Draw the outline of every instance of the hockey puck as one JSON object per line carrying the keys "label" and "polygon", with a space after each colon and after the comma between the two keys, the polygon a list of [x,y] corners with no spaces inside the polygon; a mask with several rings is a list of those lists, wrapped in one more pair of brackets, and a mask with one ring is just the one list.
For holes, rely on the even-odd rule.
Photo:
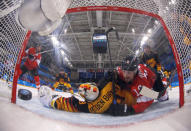
{"label": "hockey puck", "polygon": [[185,92],[190,93],[191,91],[191,89],[190,89]]}
{"label": "hockey puck", "polygon": [[18,97],[23,100],[30,100],[32,97],[32,92],[26,89],[19,89],[18,92]]}

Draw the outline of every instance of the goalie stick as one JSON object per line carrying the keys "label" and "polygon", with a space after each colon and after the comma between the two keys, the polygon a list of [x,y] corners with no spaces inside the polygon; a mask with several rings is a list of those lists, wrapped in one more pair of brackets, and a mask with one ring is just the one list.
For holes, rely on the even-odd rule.
{"label": "goalie stick", "polygon": [[106,31],[106,35],[108,43],[107,46],[108,46],[108,50],[110,61],[111,66],[112,70],[112,76],[113,74],[112,79],[112,85],[113,95],[114,99],[113,100],[113,104],[117,104],[116,100],[115,87],[115,83],[116,81],[114,71],[114,67],[111,56],[110,45],[109,41],[108,37],[109,39],[108,35],[111,31],[115,31],[117,39],[118,41],[119,39],[119,37],[118,32],[115,27],[113,27],[111,28]]}

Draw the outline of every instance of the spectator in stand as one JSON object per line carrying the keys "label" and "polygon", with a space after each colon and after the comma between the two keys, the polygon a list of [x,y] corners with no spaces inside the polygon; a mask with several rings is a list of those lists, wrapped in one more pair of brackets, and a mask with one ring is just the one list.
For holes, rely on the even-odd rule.
{"label": "spectator in stand", "polygon": [[9,56],[4,62],[3,68],[2,72],[1,77],[5,77],[3,76],[6,75],[6,82],[8,83],[10,81],[12,74],[13,69],[14,71],[14,64],[11,59],[13,57]]}

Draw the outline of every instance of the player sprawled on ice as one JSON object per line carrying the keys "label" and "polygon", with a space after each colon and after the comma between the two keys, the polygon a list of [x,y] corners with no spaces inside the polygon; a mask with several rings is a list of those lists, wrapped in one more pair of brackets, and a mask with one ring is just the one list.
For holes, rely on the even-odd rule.
{"label": "player sprawled on ice", "polygon": [[53,90],[56,90],[65,92],[69,92],[73,94],[73,90],[70,84],[70,79],[67,74],[67,73],[62,70],[58,73],[60,74],[57,74],[56,79],[56,81],[54,85],[53,86]]}
{"label": "player sprawled on ice", "polygon": [[41,61],[41,53],[40,55],[41,46],[37,44],[35,47],[32,47],[26,50],[23,57],[27,59],[25,60],[24,64],[21,67],[19,71],[19,75],[21,76],[27,72],[30,72],[34,77],[35,83],[37,88],[41,87],[40,86],[40,81],[39,77],[38,72],[39,65]]}
{"label": "player sprawled on ice", "polygon": [[[99,113],[105,113],[110,114],[116,116],[125,116],[138,113],[144,112],[144,110],[148,108],[153,102],[155,97],[161,101],[168,100],[168,96],[165,91],[167,89],[163,85],[161,79],[157,77],[157,75],[144,65],[139,63],[137,59],[132,56],[128,56],[123,62],[121,67],[117,68],[117,69],[114,73],[117,77],[115,82],[114,93],[112,87],[112,80],[110,76],[114,76],[113,73],[108,77],[100,81],[98,85],[90,83],[85,83],[79,86],[78,93],[85,100],[78,99],[77,93],[71,96],[72,97],[67,97],[58,95],[54,95],[49,87],[43,86],[40,89],[39,94],[41,103],[45,106],[61,110],[72,112],[76,112]],[[153,92],[157,92],[161,95],[152,96],[149,91]],[[112,101],[115,99],[116,103]]]}

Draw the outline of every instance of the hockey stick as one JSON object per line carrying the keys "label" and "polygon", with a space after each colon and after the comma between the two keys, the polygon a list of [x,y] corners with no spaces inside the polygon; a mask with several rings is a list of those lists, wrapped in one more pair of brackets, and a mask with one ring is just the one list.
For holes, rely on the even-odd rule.
{"label": "hockey stick", "polygon": [[[33,55],[42,54],[43,54],[57,50],[54,48],[53,49],[47,50],[40,52],[39,52]],[[62,49],[66,52],[68,53],[66,50],[61,47],[56,48],[58,49]],[[21,59],[26,59],[28,57],[26,56]]]}
{"label": "hockey stick", "polygon": [[108,43],[108,49],[110,60],[110,62],[112,70],[112,76],[113,74],[112,79],[112,87],[114,99],[113,100],[113,104],[117,104],[116,100],[115,87],[115,83],[116,79],[114,69],[114,67],[111,56],[110,45],[108,37],[108,35],[111,31],[115,31],[117,39],[119,40],[119,37],[118,32],[115,27],[113,27],[111,28],[106,31],[106,35]]}
{"label": "hockey stick", "polygon": [[158,99],[163,95],[166,90],[166,89],[160,92],[157,92],[145,86],[142,86],[139,93],[144,96],[154,99]]}

